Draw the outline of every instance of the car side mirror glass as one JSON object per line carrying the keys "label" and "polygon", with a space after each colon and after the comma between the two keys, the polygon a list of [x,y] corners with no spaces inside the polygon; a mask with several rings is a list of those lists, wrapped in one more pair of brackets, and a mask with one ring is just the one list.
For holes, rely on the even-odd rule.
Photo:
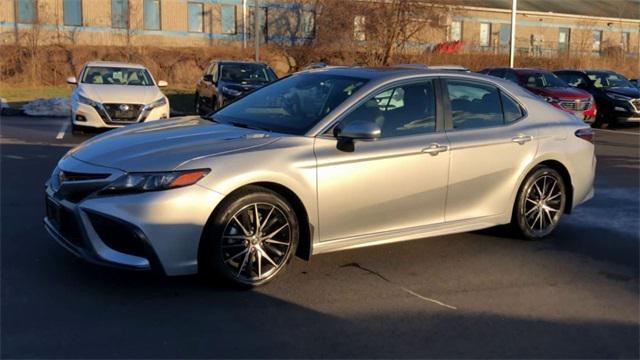
{"label": "car side mirror glass", "polygon": [[70,84],[75,85],[77,84],[77,80],[75,76],[74,78],[72,75],[72,77],[68,77],[66,80],[67,83]]}
{"label": "car side mirror glass", "polygon": [[213,83],[214,81],[213,79],[213,75],[211,74],[207,74],[203,76],[203,81]]}
{"label": "car side mirror glass", "polygon": [[164,80],[160,80],[159,82],[158,80],[157,86],[160,87],[167,87],[168,85],[168,83]]}
{"label": "car side mirror glass", "polygon": [[381,127],[374,122],[370,121],[353,121],[341,129],[337,129],[336,135],[339,139],[362,140],[376,140],[380,138],[381,134]]}

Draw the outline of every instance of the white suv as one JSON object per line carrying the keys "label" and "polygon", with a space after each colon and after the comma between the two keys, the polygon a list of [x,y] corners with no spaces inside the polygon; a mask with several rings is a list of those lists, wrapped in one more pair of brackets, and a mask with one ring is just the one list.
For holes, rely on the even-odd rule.
{"label": "white suv", "polygon": [[99,128],[113,128],[135,123],[159,119],[165,119],[169,117],[170,110],[168,98],[158,88],[167,86],[167,82],[163,80],[156,82],[145,67],[141,65],[112,62],[97,61],[85,64],[82,69],[79,80],[74,77],[67,78],[67,83],[77,85],[71,94],[71,122],[73,131],[77,131],[84,127]]}

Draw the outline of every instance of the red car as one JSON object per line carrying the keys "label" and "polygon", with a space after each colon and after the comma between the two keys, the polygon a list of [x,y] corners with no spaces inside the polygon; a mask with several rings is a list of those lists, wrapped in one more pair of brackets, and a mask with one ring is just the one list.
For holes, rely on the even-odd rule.
{"label": "red car", "polygon": [[552,73],[543,69],[527,68],[488,68],[479,72],[481,73],[502,78],[513,81],[528,89],[532,92],[541,96],[552,105],[565,111],[572,113],[587,122],[594,122],[597,111],[596,104],[591,94],[586,91],[572,87]]}

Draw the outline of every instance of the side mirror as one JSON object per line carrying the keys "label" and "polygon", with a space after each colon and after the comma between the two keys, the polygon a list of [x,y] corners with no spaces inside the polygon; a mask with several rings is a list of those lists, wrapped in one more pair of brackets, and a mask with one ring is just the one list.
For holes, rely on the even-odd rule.
{"label": "side mirror", "polygon": [[77,80],[75,76],[74,78],[72,75],[72,77],[68,77],[66,80],[67,83],[70,84],[75,85],[77,84]]}
{"label": "side mirror", "polygon": [[336,135],[339,139],[360,140],[377,140],[381,135],[381,128],[375,122],[367,121],[354,121],[346,125],[344,129],[338,129]]}
{"label": "side mirror", "polygon": [[211,74],[205,74],[202,79],[203,79],[203,81],[211,83],[215,82],[213,80],[213,75]]}
{"label": "side mirror", "polygon": [[168,85],[169,84],[165,81],[163,80],[159,80],[161,81],[158,81],[157,86],[160,87],[167,87]]}

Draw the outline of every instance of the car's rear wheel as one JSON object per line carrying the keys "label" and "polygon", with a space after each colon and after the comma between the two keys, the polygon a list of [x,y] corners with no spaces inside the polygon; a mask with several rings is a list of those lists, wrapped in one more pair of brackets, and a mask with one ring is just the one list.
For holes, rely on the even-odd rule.
{"label": "car's rear wheel", "polygon": [[198,93],[195,94],[194,105],[195,113],[198,115],[204,115],[201,106],[201,101],[200,97]]}
{"label": "car's rear wheel", "polygon": [[556,170],[546,166],[538,166],[532,170],[525,180],[519,191],[515,205],[512,223],[526,239],[539,239],[548,235],[557,227],[565,209],[567,193],[566,192],[566,186],[562,177]]}
{"label": "car's rear wheel", "polygon": [[233,285],[244,287],[254,287],[267,283],[281,273],[295,252],[299,236],[299,227],[296,213],[286,200],[276,193],[261,187],[248,187],[242,191],[232,195],[221,204],[221,210],[216,213],[206,233],[199,261],[201,261],[206,274],[216,278],[220,278]]}

